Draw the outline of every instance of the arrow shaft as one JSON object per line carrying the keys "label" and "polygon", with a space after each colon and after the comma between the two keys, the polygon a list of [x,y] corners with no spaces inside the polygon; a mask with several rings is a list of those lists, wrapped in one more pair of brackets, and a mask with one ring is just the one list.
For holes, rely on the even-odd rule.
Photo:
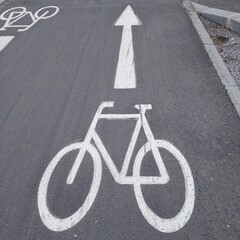
{"label": "arrow shaft", "polygon": [[126,89],[127,88],[136,88],[136,75],[135,70],[134,55],[133,46],[132,29],[131,25],[125,25],[123,27],[121,44],[119,54],[119,56],[117,68],[115,79],[115,83],[114,88]]}

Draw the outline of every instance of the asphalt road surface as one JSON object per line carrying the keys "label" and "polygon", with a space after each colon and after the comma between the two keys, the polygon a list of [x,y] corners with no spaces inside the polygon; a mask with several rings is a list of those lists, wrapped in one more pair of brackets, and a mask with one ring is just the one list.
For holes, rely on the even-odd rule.
{"label": "asphalt road surface", "polygon": [[[81,0],[26,0],[22,1],[11,1],[1,9],[1,13],[10,8],[21,6],[34,13],[42,7],[56,5],[60,11],[51,18],[41,19],[26,31],[18,31],[34,22],[29,14],[17,20],[17,16],[24,9],[15,9],[15,22],[8,22],[11,26],[19,24],[23,27],[6,27],[5,31],[0,31],[0,40],[5,41],[4,35],[14,37],[0,53],[0,240],[22,240],[115,239],[216,240],[240,240],[240,160],[240,120],[206,53],[190,20],[182,7],[180,0]],[[75,179],[71,185],[66,182],[76,158],[81,152],[85,153]],[[134,148],[128,168],[124,167],[126,174],[119,175],[128,147],[136,140]],[[104,109],[102,119],[94,118],[99,106],[106,101],[114,101],[114,107]],[[154,179],[162,179],[165,173],[170,176],[169,183],[153,184]],[[152,109],[135,108],[135,104],[152,104]],[[120,83],[128,80],[122,88],[115,84],[118,75]],[[119,19],[128,3],[132,8]],[[131,137],[135,129],[142,126],[141,130]],[[134,128],[137,121],[130,116],[138,116],[138,127]],[[1,19],[0,24],[4,27],[5,21]],[[117,19],[120,26],[113,25]],[[62,158],[57,153],[61,150]]]}

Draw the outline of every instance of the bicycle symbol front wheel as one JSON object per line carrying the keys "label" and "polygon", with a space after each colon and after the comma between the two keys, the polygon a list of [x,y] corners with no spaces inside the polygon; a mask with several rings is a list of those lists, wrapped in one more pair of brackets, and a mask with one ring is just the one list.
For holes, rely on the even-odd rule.
{"label": "bicycle symbol front wheel", "polygon": [[38,10],[34,13],[35,18],[38,19],[48,19],[54,16],[59,12],[59,8],[55,6],[46,6],[48,7],[44,7]]}
{"label": "bicycle symbol front wheel", "polygon": [[[38,193],[38,207],[40,216],[42,221],[50,230],[55,231],[63,231],[68,229],[72,227],[80,221],[86,214],[91,207],[94,201],[99,190],[102,172],[102,164],[100,156],[96,148],[89,144],[84,143],[76,143],[69,145],[58,152],[56,156],[52,160],[46,169],[43,175],[39,186]],[[47,195],[49,182],[54,171],[59,162],[65,155],[74,150],[83,150],[88,151],[93,161],[94,166],[94,170],[93,179],[90,190],[84,202],[80,208],[76,212],[70,216],[66,218],[61,219],[52,214],[48,207],[47,200]]]}
{"label": "bicycle symbol front wheel", "polygon": [[[169,152],[175,157],[179,164],[183,173],[185,185],[185,201],[182,208],[178,214],[174,217],[169,219],[164,218],[160,218],[157,214],[155,214],[145,201],[142,191],[141,183],[138,181],[134,181],[134,190],[138,205],[143,215],[148,222],[152,226],[159,231],[167,233],[175,232],[182,228],[188,221],[193,211],[195,197],[194,182],[191,170],[186,160],[182,154],[175,146],[168,142],[163,140],[156,140],[156,147],[164,149]],[[151,150],[151,144],[148,142],[140,149],[136,157],[133,170],[133,175],[135,179],[139,179],[142,161],[147,152]]]}

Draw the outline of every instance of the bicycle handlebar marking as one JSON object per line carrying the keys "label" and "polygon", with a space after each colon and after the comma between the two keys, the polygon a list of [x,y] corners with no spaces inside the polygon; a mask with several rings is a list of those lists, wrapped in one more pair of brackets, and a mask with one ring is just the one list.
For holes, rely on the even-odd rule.
{"label": "bicycle handlebar marking", "polygon": [[[83,142],[71,144],[59,151],[49,164],[44,173],[41,180],[38,191],[38,207],[40,216],[46,227],[53,231],[64,231],[76,225],[87,213],[91,207],[95,199],[99,189],[102,175],[102,160],[105,162],[115,181],[121,185],[129,184],[133,185],[136,198],[139,207],[143,215],[149,224],[159,231],[169,233],[177,231],[183,227],[189,220],[193,211],[195,198],[195,193],[194,182],[190,167],[182,154],[174,145],[167,141],[163,140],[156,140],[153,135],[145,115],[146,110],[153,108],[150,104],[141,104],[134,106],[139,110],[139,114],[108,114],[102,113],[105,108],[114,106],[114,102],[103,102],[99,107],[95,115]],[[79,152],[67,179],[67,184],[72,184],[80,167],[86,151],[89,152],[94,164],[94,171],[92,185],[84,203],[73,215],[65,218],[59,218],[50,212],[47,202],[47,197],[48,185],[53,172],[61,159],[67,154],[74,150],[78,150]],[[181,210],[175,217],[168,219],[160,217],[152,211],[145,201],[142,192],[141,185],[167,184],[170,179],[166,168],[161,156],[159,149],[164,149],[171,153],[178,162],[183,173],[185,185],[185,200]],[[136,125],[131,138],[129,146],[124,159],[121,171],[119,172],[99,136],[95,130],[99,119],[106,119],[110,120],[119,119],[131,119],[136,118]],[[141,176],[140,171],[143,158],[151,149],[159,171],[159,177],[153,176]],[[133,176],[127,176],[128,169],[141,128],[143,128],[148,141],[139,151],[136,156],[133,166]],[[92,140],[96,145],[91,144]]]}
{"label": "bicycle handlebar marking", "polygon": [[[32,27],[34,25],[40,20],[48,19],[54,16],[59,12],[59,8],[55,6],[49,6],[38,9],[34,14],[31,11],[27,11],[25,7],[15,7],[7,10],[0,15],[0,19],[4,21],[5,21],[4,27],[0,28],[0,31],[4,31],[8,28],[19,28],[18,31],[26,31]],[[25,17],[25,16],[29,16],[31,18],[32,22],[31,24],[17,24],[17,22]]]}

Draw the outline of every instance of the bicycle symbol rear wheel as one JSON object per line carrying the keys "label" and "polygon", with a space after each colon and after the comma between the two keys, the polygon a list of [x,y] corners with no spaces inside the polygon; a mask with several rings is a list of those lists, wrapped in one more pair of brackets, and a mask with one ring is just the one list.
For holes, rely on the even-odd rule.
{"label": "bicycle symbol rear wheel", "polygon": [[[84,143],[76,143],[69,145],[58,152],[56,156],[52,160],[46,169],[43,175],[39,186],[38,193],[38,207],[40,216],[42,221],[50,230],[55,231],[63,231],[68,229],[72,227],[80,221],[86,214],[91,207],[95,199],[99,189],[101,180],[102,170],[102,162],[99,154],[95,147],[89,144]],[[48,207],[47,200],[48,185],[51,178],[53,172],[61,159],[67,154],[72,151],[76,150],[80,150],[82,149],[86,150],[90,155],[93,161],[94,167],[94,171],[93,178],[90,190],[84,202],[80,208],[76,212],[70,216],[62,219],[57,217],[51,213]]]}
{"label": "bicycle symbol rear wheel", "polygon": [[[193,211],[194,205],[195,194],[194,185],[194,181],[192,175],[191,170],[186,160],[182,154],[175,146],[168,142],[163,140],[156,140],[156,146],[159,148],[165,149],[173,155],[179,163],[184,176],[185,186],[185,201],[182,208],[178,214],[174,217],[169,219],[161,218],[156,214],[152,211],[145,201],[142,191],[141,184],[138,180],[134,182],[134,190],[138,205],[143,215],[148,222],[152,226],[159,231],[167,233],[175,232],[182,228],[188,221]],[[151,144],[148,142],[140,149],[136,157],[133,170],[133,175],[135,179],[139,179],[142,161],[146,153],[151,150]]]}
{"label": "bicycle symbol rear wheel", "polygon": [[[21,16],[25,14],[26,10],[26,8],[24,7],[14,7],[12,8],[11,8],[5,11],[0,15],[0,19],[3,20],[8,20],[8,19],[11,14],[11,20],[13,20],[20,17]],[[14,13],[16,14],[13,14]]]}

